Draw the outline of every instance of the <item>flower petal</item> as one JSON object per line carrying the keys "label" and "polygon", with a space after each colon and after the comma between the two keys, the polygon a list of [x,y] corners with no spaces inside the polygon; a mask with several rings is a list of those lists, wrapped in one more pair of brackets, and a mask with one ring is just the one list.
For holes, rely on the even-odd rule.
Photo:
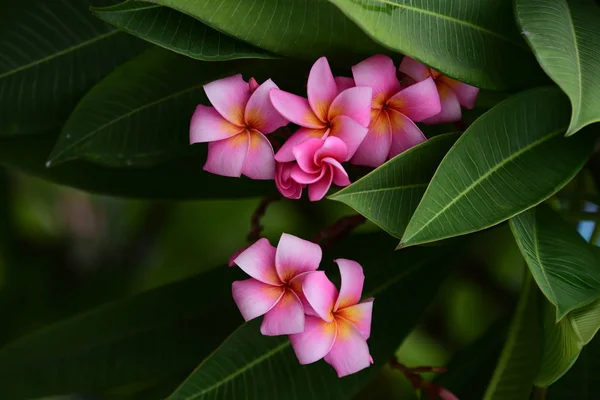
{"label": "flower petal", "polygon": [[232,282],[232,292],[233,298],[245,321],[248,321],[266,313],[273,308],[283,295],[285,291],[282,287],[274,286],[263,283],[251,278],[246,280]]}
{"label": "flower petal", "polygon": [[327,115],[328,121],[331,121],[339,115],[346,115],[365,127],[369,126],[371,110],[372,92],[371,87],[353,87],[345,90],[338,95],[332,102]]}
{"label": "flower petal", "polygon": [[437,87],[440,98],[441,108],[441,112],[433,117],[421,121],[426,124],[432,124],[453,123],[461,120],[462,114],[458,98],[452,89],[451,89],[446,85],[438,82]]}
{"label": "flower petal", "polygon": [[327,122],[327,113],[332,102],[338,93],[338,89],[326,57],[321,57],[315,62],[310,71],[307,84],[308,101],[315,115],[323,122]]}
{"label": "flower petal", "polygon": [[348,175],[343,166],[336,160],[328,159],[327,162],[331,165],[331,169],[333,176],[333,183],[339,187],[343,187],[347,186],[351,183]]}
{"label": "flower petal", "polygon": [[276,305],[266,313],[260,328],[261,334],[268,336],[286,335],[299,333],[304,331],[305,325],[305,317],[302,305],[297,296],[290,290],[286,290],[284,294]]}
{"label": "flower petal", "polygon": [[352,323],[361,333],[366,341],[370,336],[373,304],[374,299],[370,298],[358,304],[338,310],[335,317],[341,317]]}
{"label": "flower petal", "polygon": [[275,165],[274,154],[272,146],[268,139],[264,135],[254,129],[250,134],[250,139],[246,158],[242,170],[242,174],[250,178],[260,180],[267,180],[274,179],[274,171]]}
{"label": "flower petal", "polygon": [[335,341],[336,335],[336,322],[327,322],[317,317],[311,316],[305,316],[305,330],[301,333],[290,335],[289,339],[300,364],[304,365],[315,362],[323,358],[329,352]]}
{"label": "flower petal", "polygon": [[273,106],[283,117],[292,122],[303,127],[310,128],[322,128],[326,125],[319,120],[310,107],[307,99],[278,89],[272,89],[270,92],[270,98]]}
{"label": "flower petal", "polygon": [[362,266],[356,261],[345,259],[336,259],[335,261],[338,265],[340,271],[341,283],[340,292],[334,307],[334,311],[346,307],[357,304],[361,299],[364,281],[364,275]]}
{"label": "flower petal", "polygon": [[326,195],[330,188],[333,181],[333,172],[331,171],[331,167],[325,166],[323,168],[323,173],[321,177],[313,183],[308,186],[308,193],[310,201],[318,201],[322,199]]}
{"label": "flower petal", "polygon": [[225,139],[235,135],[241,132],[243,128],[230,123],[219,114],[214,107],[210,107],[202,105],[198,105],[192,117],[190,125],[190,144],[216,141]]}
{"label": "flower petal", "polygon": [[414,146],[427,140],[427,139],[419,128],[407,117],[400,113],[393,110],[389,110],[388,114],[391,126],[392,133],[391,135],[392,141],[389,156],[388,158],[392,158]]}
{"label": "flower petal", "polygon": [[204,89],[209,100],[218,112],[222,116],[230,122],[241,127],[244,127],[244,111],[251,94],[249,84],[244,81],[241,74],[236,75],[214,81],[204,85]]}
{"label": "flower petal", "polygon": [[308,275],[313,273],[316,271],[310,271],[298,275],[291,279],[288,283],[288,287],[293,290],[296,295],[300,300],[303,306],[305,315],[318,316],[306,298],[303,291],[303,286],[304,282]]}
{"label": "flower petal", "polygon": [[251,94],[252,93],[259,87],[259,84],[254,77],[251,77],[248,82]]}
{"label": "flower petal", "polygon": [[348,161],[353,157],[359,147],[366,137],[369,131],[369,129],[363,126],[350,117],[344,116],[339,116],[331,121],[331,129],[328,137],[336,137],[342,140],[346,144],[347,150],[347,155],[345,159],[339,161]]}
{"label": "flower petal", "polygon": [[302,196],[303,185],[295,181],[291,176],[291,170],[294,163],[281,163],[277,162],[275,168],[275,180],[276,186],[281,194],[287,198],[294,199],[298,199]]}
{"label": "flower petal", "polygon": [[310,138],[293,147],[294,158],[298,161],[298,167],[305,172],[313,174],[319,172],[321,168],[317,163],[316,156],[317,151],[325,145],[327,138],[325,141],[317,138]]}
{"label": "flower petal", "polygon": [[293,180],[303,185],[312,184],[320,180],[324,177],[326,170],[327,172],[327,167],[322,167],[316,172],[312,173],[306,172],[302,169],[296,164],[294,164],[291,169],[290,174]]}
{"label": "flower petal", "polygon": [[351,323],[341,318],[336,318],[337,332],[335,341],[330,351],[324,358],[326,362],[333,366],[340,378],[352,374],[370,366],[371,362],[368,345],[363,337],[356,327]]}
{"label": "flower petal", "polygon": [[253,278],[264,283],[277,286],[283,285],[277,274],[275,266],[276,250],[269,242],[267,238],[261,238],[238,255],[233,261],[237,265],[246,273]]}
{"label": "flower petal", "polygon": [[389,99],[387,103],[388,107],[393,109],[403,114],[415,122],[419,122],[425,119],[436,115],[440,113],[441,109],[440,99],[436,85],[433,79],[429,77],[406,88],[397,93]]}
{"label": "flower petal", "polygon": [[282,282],[288,282],[294,277],[302,273],[310,271],[314,271],[318,268],[322,258],[322,250],[319,245],[289,234],[283,233],[279,241],[276,252],[275,264],[278,275]]}
{"label": "flower petal", "polygon": [[246,124],[264,134],[270,133],[281,127],[285,126],[289,123],[273,106],[270,99],[270,90],[279,88],[270,78],[255,90],[250,97],[245,109],[245,120]]}
{"label": "flower petal", "polygon": [[338,94],[347,89],[356,86],[353,78],[345,77],[342,76],[338,76],[334,78],[337,86],[338,92]]}
{"label": "flower petal", "polygon": [[303,287],[303,291],[307,301],[320,318],[328,322],[334,321],[332,311],[339,292],[327,277],[323,271],[316,271],[313,273],[308,275],[304,280]]}
{"label": "flower petal", "polygon": [[249,147],[249,134],[245,131],[227,139],[209,143],[207,160],[203,168],[207,172],[230,177],[240,177]]}
{"label": "flower petal", "polygon": [[377,167],[383,164],[386,160],[390,151],[392,140],[390,121],[386,111],[374,110],[376,114],[371,123],[370,128],[366,136],[358,148],[351,161],[352,164],[373,167]]}
{"label": "flower petal", "polygon": [[321,145],[314,153],[314,164],[315,162],[318,166],[324,158],[331,158],[341,162],[345,161],[348,157],[347,156],[347,147],[344,141],[340,138],[336,136],[329,136],[323,141],[321,141]]}
{"label": "flower petal", "polygon": [[281,162],[288,162],[295,161],[295,158],[293,152],[294,147],[308,139],[313,138],[322,138],[327,134],[328,130],[324,129],[300,128],[290,137],[286,140],[282,146],[278,151],[275,156],[276,161]]}
{"label": "flower petal", "polygon": [[400,85],[396,76],[396,68],[391,58],[384,55],[378,54],[367,59],[352,67],[354,79],[357,86],[367,86],[373,89],[372,98],[372,107],[377,108],[381,108],[385,102],[394,94],[400,90]]}
{"label": "flower petal", "polygon": [[454,79],[450,78],[446,76],[442,76],[436,80],[440,83],[444,84],[453,90],[457,97],[461,106],[469,109],[473,109],[479,92],[479,88],[472,86]]}
{"label": "flower petal", "polygon": [[431,71],[428,67],[412,58],[405,56],[401,62],[399,66],[399,71],[407,75],[411,78],[418,82],[425,79],[431,75]]}

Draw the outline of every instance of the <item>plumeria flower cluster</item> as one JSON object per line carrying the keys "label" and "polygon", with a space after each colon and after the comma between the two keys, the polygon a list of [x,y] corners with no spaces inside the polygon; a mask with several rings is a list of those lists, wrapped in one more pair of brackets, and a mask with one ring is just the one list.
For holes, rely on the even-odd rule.
{"label": "plumeria flower cluster", "polygon": [[[209,142],[208,156],[204,169],[209,172],[232,177],[246,176],[253,179],[274,179],[278,189],[286,198],[299,199],[306,187],[310,201],[321,200],[333,184],[342,188],[351,182],[343,163],[376,168],[389,159],[426,140],[416,122],[428,124],[457,122],[461,120],[461,107],[473,108],[479,89],[445,76],[406,56],[397,70],[391,58],[384,55],[375,55],[352,67],[352,77],[334,77],[326,57],[316,60],[309,73],[306,98],[282,90],[270,79],[260,84],[252,78],[246,83],[240,74],[215,81],[204,86],[206,94],[213,107],[198,105],[191,121],[190,143]],[[267,135],[291,123],[299,128],[275,151]],[[404,75],[401,83],[397,76],[398,71]]]}
{"label": "plumeria flower cluster", "polygon": [[261,238],[235,258],[234,263],[252,278],[245,280],[232,283],[233,298],[246,322],[262,315],[261,334],[270,336],[288,335],[300,364],[309,364],[323,359],[335,369],[340,378],[368,367],[373,362],[367,343],[370,335],[373,298],[361,301],[364,279],[363,269],[355,260],[335,259],[340,271],[341,285],[339,292],[323,271],[317,271],[322,258],[322,251],[319,245],[285,233],[280,238],[277,248],[273,247],[266,238]]}

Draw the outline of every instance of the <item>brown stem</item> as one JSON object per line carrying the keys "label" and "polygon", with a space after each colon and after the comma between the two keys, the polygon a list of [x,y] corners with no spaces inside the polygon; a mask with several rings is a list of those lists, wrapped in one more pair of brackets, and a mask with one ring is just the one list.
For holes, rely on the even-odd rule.
{"label": "brown stem", "polygon": [[426,366],[416,367],[408,367],[401,363],[394,357],[389,362],[390,366],[401,371],[416,390],[420,390],[427,395],[430,400],[434,400],[443,395],[445,399],[447,395],[453,396],[451,398],[455,397],[446,389],[430,381],[423,379],[420,374],[424,372],[441,373],[446,371],[445,367]]}
{"label": "brown stem", "polygon": [[251,218],[251,229],[247,236],[247,240],[252,243],[260,239],[263,228],[261,221],[265,214],[267,209],[270,204],[281,199],[281,195],[266,196],[259,204],[257,208],[254,212]]}
{"label": "brown stem", "polygon": [[366,218],[361,215],[355,215],[343,217],[330,226],[326,228],[317,234],[312,241],[320,245],[324,249],[328,248],[338,241],[348,236],[353,230],[366,221]]}

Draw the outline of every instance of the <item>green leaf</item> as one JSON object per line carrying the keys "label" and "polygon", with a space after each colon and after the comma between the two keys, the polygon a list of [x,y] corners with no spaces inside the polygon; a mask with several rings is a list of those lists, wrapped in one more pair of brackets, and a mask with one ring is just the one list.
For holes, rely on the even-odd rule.
{"label": "green leaf", "polygon": [[582,344],[586,345],[593,339],[600,328],[600,300],[597,300],[590,304],[575,310],[569,314],[569,320],[574,330]]}
{"label": "green leaf", "polygon": [[517,243],[528,265],[531,272],[539,287],[549,301],[556,306],[556,321],[560,320],[569,312],[592,302],[600,297],[600,271],[597,260],[588,243],[580,236],[572,225],[565,221],[547,206],[541,205],[518,215],[510,220],[510,226]]}
{"label": "green leaf", "polygon": [[386,47],[410,56],[452,77],[479,87],[499,90],[526,86],[541,82],[542,73],[513,22],[511,1],[501,0],[399,0],[330,0],[374,39]]}
{"label": "green leaf", "polygon": [[94,15],[129,33],[170,50],[199,60],[212,61],[252,58],[273,58],[274,56],[265,51],[221,33],[211,28],[190,16],[170,8],[145,2],[125,0],[121,3],[113,6],[101,8],[91,8]]}
{"label": "green leaf", "polygon": [[587,160],[593,148],[594,135],[580,135],[570,138],[564,138],[563,134],[568,124],[568,101],[556,87],[529,90],[512,97],[493,108],[473,123],[455,144],[441,163],[406,229],[400,247],[431,242],[484,229],[497,224],[541,202],[558,191],[575,176]]}
{"label": "green leaf", "polygon": [[15,400],[48,395],[81,392],[93,393],[129,384],[149,384],[188,372],[242,322],[230,296],[230,287],[233,270],[223,267],[217,270],[120,301],[65,321],[18,340],[0,350],[0,398]]}
{"label": "green leaf", "polygon": [[95,165],[84,161],[74,161],[46,169],[46,159],[57,139],[57,133],[48,132],[47,134],[23,137],[0,138],[0,164],[52,182],[100,194],[133,198],[164,199],[196,199],[249,197],[277,193],[273,181],[260,181],[243,178],[229,178],[203,172],[202,167],[206,159],[207,146],[191,146],[189,154],[172,161],[150,168],[117,169]]}
{"label": "green leaf", "polygon": [[[379,367],[387,363],[397,347],[421,317],[444,275],[447,266],[439,262],[440,253],[434,251],[421,249],[399,253],[392,252],[393,244],[389,237],[377,235],[369,239],[358,236],[347,242],[339,256],[357,260],[363,265],[365,272],[365,297],[374,296],[375,302],[371,337],[368,341],[375,365],[349,377],[339,379],[332,368],[323,361],[304,366],[299,364],[287,339],[280,337],[266,337],[261,335],[259,329],[260,321],[253,321],[244,325],[235,332],[207,359],[197,369],[168,400],[198,400],[208,398],[224,399],[241,398],[247,395],[254,399],[269,400],[278,400],[292,395],[299,399],[351,399],[374,375]],[[399,307],[403,312],[397,314]]]}
{"label": "green leaf", "polygon": [[458,133],[437,136],[395,157],[356,182],[332,195],[331,199],[345,203],[395,237],[400,238],[405,230],[407,224],[442,158],[458,138]]}
{"label": "green leaf", "polygon": [[488,400],[495,399],[528,400],[533,386],[533,381],[539,367],[542,349],[540,338],[542,323],[538,310],[540,297],[536,287],[528,273],[513,320],[509,328],[508,337],[489,386],[483,399]]}
{"label": "green leaf", "polygon": [[88,0],[5,0],[0,7],[0,50],[1,58],[0,69],[0,135],[18,135],[35,133],[60,126],[78,101],[93,85],[117,66],[147,47],[146,43],[116,30],[107,28],[106,24],[93,17],[89,12]]}
{"label": "green leaf", "polygon": [[572,105],[572,118],[566,134],[571,135],[588,125],[600,120],[600,83],[597,78],[600,74],[600,33],[598,26],[600,19],[600,5],[593,0],[515,0],[515,9],[517,20],[523,30],[524,35],[543,69],[560,87],[568,96]]}
{"label": "green leaf", "polygon": [[377,45],[353,23],[346,18],[338,9],[327,0],[287,0],[283,2],[276,0],[256,0],[252,1],[232,0],[223,0],[216,2],[207,2],[176,0],[146,0],[152,3],[169,7],[194,17],[214,29],[276,54],[309,60],[313,60],[321,56],[332,57],[332,62],[337,58],[358,61],[360,56],[369,56],[383,50]]}
{"label": "green leaf", "polygon": [[[142,167],[156,164],[177,156],[189,154],[191,148],[189,144],[189,121],[198,103],[210,105],[202,85],[220,78],[237,74],[253,75],[262,82],[266,75],[277,68],[270,76],[282,85],[289,86],[287,81],[295,72],[304,71],[301,63],[279,60],[214,63],[196,61],[160,48],[153,48],[117,69],[92,89],[82,100],[67,121],[49,160],[51,165],[78,158],[113,167]],[[198,169],[198,174],[207,174]],[[197,146],[207,147],[206,143]]]}
{"label": "green leaf", "polygon": [[574,329],[573,325],[568,317],[558,322],[555,321],[555,309],[553,305],[544,301],[544,330],[543,337],[544,346],[541,365],[534,382],[537,387],[547,387],[556,381],[569,370],[578,357],[583,345]]}

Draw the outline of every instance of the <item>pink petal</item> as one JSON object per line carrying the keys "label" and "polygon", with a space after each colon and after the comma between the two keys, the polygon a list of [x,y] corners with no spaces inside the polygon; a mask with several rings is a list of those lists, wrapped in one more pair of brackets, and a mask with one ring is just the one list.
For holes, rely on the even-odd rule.
{"label": "pink petal", "polygon": [[214,81],[204,85],[204,89],[209,100],[219,113],[222,116],[230,122],[241,127],[244,127],[244,111],[251,94],[249,84],[244,81],[241,74],[236,75]]}
{"label": "pink petal", "polygon": [[406,88],[397,93],[389,99],[387,103],[388,107],[393,109],[403,114],[415,122],[419,122],[425,119],[436,115],[440,113],[441,109],[440,99],[436,85],[433,79],[430,77]]}
{"label": "pink petal", "polygon": [[334,136],[329,136],[323,141],[321,141],[321,145],[314,153],[314,163],[321,164],[321,161],[325,158],[332,158],[336,160],[341,162],[347,160],[347,147],[344,141],[338,137]]}
{"label": "pink petal", "polygon": [[345,319],[352,323],[361,333],[366,341],[370,336],[373,303],[374,299],[371,298],[364,301],[364,302],[348,307],[341,309],[336,312],[336,317],[340,317]]}
{"label": "pink petal", "polygon": [[399,71],[407,75],[411,78],[418,82],[425,79],[431,75],[431,71],[428,67],[412,58],[405,56],[399,66]]}
{"label": "pink petal", "polygon": [[327,129],[300,128],[290,137],[286,140],[282,146],[278,151],[275,156],[276,161],[281,162],[288,162],[295,161],[295,158],[293,152],[294,147],[308,139],[313,138],[322,138],[328,133]]}
{"label": "pink petal", "polygon": [[323,122],[327,122],[327,113],[332,102],[338,93],[338,89],[334,78],[327,60],[325,57],[321,57],[313,65],[309,74],[307,86],[308,101],[315,115]]}
{"label": "pink petal", "polygon": [[302,196],[303,185],[295,181],[290,175],[292,166],[295,164],[291,163],[278,163],[277,161],[275,168],[275,180],[276,186],[281,194],[287,198],[294,199],[298,199]]}
{"label": "pink petal", "polygon": [[334,321],[332,311],[339,292],[327,277],[323,271],[317,271],[305,277],[303,285],[303,291],[307,301],[320,318],[328,322]]}
{"label": "pink petal", "polygon": [[251,278],[251,279],[240,281],[236,281],[232,283],[232,297],[246,322],[266,313],[273,308],[283,295],[286,290],[281,287],[268,285]]}
{"label": "pink petal", "polygon": [[335,262],[337,263],[340,270],[341,282],[340,292],[334,307],[334,311],[346,307],[357,304],[361,299],[364,280],[364,275],[362,266],[356,261],[345,259],[336,259]]}
{"label": "pink petal", "polygon": [[230,177],[240,177],[249,146],[249,135],[245,130],[243,132],[227,139],[209,143],[207,160],[203,168],[207,172]]}
{"label": "pink petal", "polygon": [[292,291],[286,290],[284,294],[277,304],[266,313],[260,328],[261,334],[268,336],[286,335],[299,333],[304,331],[305,321],[305,317],[302,305],[300,301]]}
{"label": "pink petal", "polygon": [[331,167],[323,166],[323,173],[321,177],[313,183],[311,183],[308,187],[309,200],[314,202],[322,199],[326,195],[330,188],[333,181],[333,173]]}
{"label": "pink petal", "polygon": [[427,140],[427,139],[419,128],[408,118],[402,114],[391,109],[388,114],[392,130],[392,141],[389,156],[388,158],[392,158],[414,146]]}
{"label": "pink petal", "polygon": [[454,92],[446,85],[442,83],[438,83],[437,86],[441,104],[441,112],[435,116],[422,121],[424,124],[432,124],[453,123],[461,120],[462,114],[458,98]]}
{"label": "pink petal", "polygon": [[274,171],[275,165],[274,154],[272,146],[268,139],[264,135],[254,129],[250,134],[250,140],[247,155],[242,170],[242,174],[250,178],[260,180],[267,180],[274,179]]}
{"label": "pink petal", "polygon": [[190,144],[216,141],[226,139],[239,133],[244,129],[231,123],[225,119],[217,112],[215,108],[202,105],[198,105],[192,117],[190,125]]}
{"label": "pink petal", "polygon": [[316,271],[310,271],[298,275],[293,278],[288,282],[288,286],[296,295],[300,300],[304,309],[304,312],[306,315],[317,316],[316,312],[314,310],[306,298],[303,291],[303,286],[304,282],[308,275],[313,273]]}
{"label": "pink petal", "polygon": [[250,92],[253,93],[259,86],[259,84],[254,77],[251,77],[249,80],[248,85],[249,83]]}
{"label": "pink petal", "polygon": [[443,400],[460,400],[454,394],[447,389],[442,387],[442,388],[439,389],[438,396]]}
{"label": "pink petal", "polygon": [[283,233],[277,246],[275,262],[277,272],[282,282],[288,282],[293,278],[298,275],[305,272],[314,271],[318,268],[322,257],[322,251],[320,246],[316,244],[289,234]]}
{"label": "pink petal", "polygon": [[370,129],[351,160],[351,164],[373,167],[377,167],[385,162],[390,151],[392,140],[390,121],[386,111],[374,110],[375,115],[371,123]]}
{"label": "pink petal", "polygon": [[328,159],[327,162],[331,165],[331,169],[333,176],[333,182],[336,186],[343,187],[347,186],[351,183],[349,177],[347,173],[341,164],[335,160]]}
{"label": "pink petal", "polygon": [[238,255],[233,261],[237,265],[246,273],[253,278],[264,283],[276,286],[283,285],[277,274],[275,267],[276,249],[269,242],[267,238],[261,238]]}
{"label": "pink petal", "polygon": [[366,341],[356,327],[351,323],[341,318],[336,318],[337,332],[335,341],[330,351],[324,358],[326,362],[333,366],[340,378],[357,372],[370,366],[370,356],[368,346]]}
{"label": "pink petal", "polygon": [[321,166],[317,172],[307,172],[301,169],[297,164],[293,165],[290,173],[293,180],[303,185],[312,184],[322,179],[325,175],[328,170],[328,166]]}
{"label": "pink petal", "polygon": [[290,335],[289,339],[300,364],[304,365],[315,362],[323,358],[329,352],[335,341],[336,335],[336,322],[327,322],[317,317],[311,316],[305,316],[305,330],[301,333]]}
{"label": "pink petal", "polygon": [[308,128],[322,128],[326,125],[319,120],[310,107],[307,99],[278,89],[272,89],[270,92],[270,98],[273,106],[280,114],[288,120],[298,125]]}
{"label": "pink petal", "polygon": [[354,82],[353,78],[339,76],[334,78],[337,86],[338,92],[338,94],[347,89],[355,86],[355,82]]}
{"label": "pink petal", "polygon": [[273,106],[270,99],[270,91],[278,87],[270,78],[257,88],[252,94],[245,108],[245,121],[248,126],[259,131],[264,134],[268,134],[289,123]]}
{"label": "pink petal", "polygon": [[320,164],[317,164],[316,156],[317,151],[323,147],[328,139],[324,140],[316,138],[310,138],[293,147],[293,154],[298,163],[299,168],[308,173],[318,173],[321,169]]}
{"label": "pink petal", "polygon": [[367,59],[352,67],[353,76],[357,86],[367,86],[373,89],[372,107],[377,108],[381,108],[386,101],[394,94],[400,90],[400,85],[396,76],[396,68],[391,58],[384,55],[378,54]]}
{"label": "pink petal", "polygon": [[328,120],[331,121],[338,116],[342,115],[346,115],[365,127],[369,126],[371,110],[372,90],[370,87],[352,87],[341,92],[332,102],[327,115]]}
{"label": "pink petal", "polygon": [[475,87],[459,81],[453,79],[446,76],[442,76],[436,81],[443,84],[444,84],[453,90],[457,97],[461,106],[469,109],[473,109],[479,92],[479,88]]}
{"label": "pink petal", "polygon": [[229,267],[233,267],[237,264],[235,264],[235,259],[250,246],[245,246],[235,251],[230,257],[228,261],[228,265]]}
{"label": "pink petal", "polygon": [[339,116],[331,121],[331,129],[328,137],[335,137],[340,139],[345,143],[347,150],[347,155],[345,159],[340,159],[340,161],[347,161],[351,159],[368,134],[369,129],[361,125],[351,118],[346,116]]}

